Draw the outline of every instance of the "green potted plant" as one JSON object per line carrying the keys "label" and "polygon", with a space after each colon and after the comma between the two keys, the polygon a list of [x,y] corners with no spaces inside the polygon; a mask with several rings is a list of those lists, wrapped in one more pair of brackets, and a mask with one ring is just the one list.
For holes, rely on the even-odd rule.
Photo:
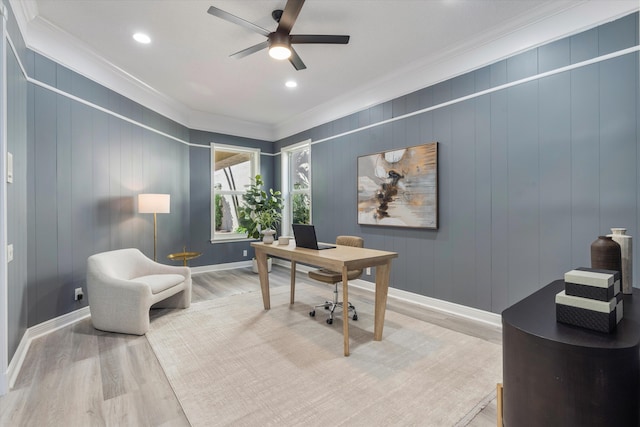
{"label": "green potted plant", "polygon": [[[238,210],[238,215],[240,226],[247,230],[247,237],[258,239],[262,233],[264,236],[263,242],[267,244],[274,241],[275,230],[282,219],[281,211],[284,205],[281,192],[271,189],[267,192],[262,188],[264,183],[262,179],[261,175],[256,175],[252,183],[242,197],[243,200],[241,206]],[[255,257],[253,261],[254,267],[254,272],[258,272]],[[269,267],[271,263],[271,259],[269,259]]]}
{"label": "green potted plant", "polygon": [[280,191],[275,191],[271,189],[267,192],[262,187],[264,183],[262,179],[261,175],[256,175],[252,183],[242,197],[244,201],[238,211],[240,225],[247,230],[247,236],[252,238],[259,239],[262,231],[275,229],[282,219],[281,211],[284,205]]}

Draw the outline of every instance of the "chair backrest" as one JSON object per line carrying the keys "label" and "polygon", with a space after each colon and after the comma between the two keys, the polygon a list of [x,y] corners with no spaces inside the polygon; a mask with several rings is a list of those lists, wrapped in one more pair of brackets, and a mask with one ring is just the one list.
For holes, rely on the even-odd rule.
{"label": "chair backrest", "polygon": [[148,269],[149,259],[139,250],[135,248],[122,249],[99,253],[92,255],[88,258],[87,265],[88,273],[93,274],[103,274],[110,277],[126,280],[144,275]]}
{"label": "chair backrest", "polygon": [[343,235],[341,236],[337,236],[336,240],[336,244],[340,245],[358,247],[363,247],[364,243],[363,238],[356,236],[351,236]]}

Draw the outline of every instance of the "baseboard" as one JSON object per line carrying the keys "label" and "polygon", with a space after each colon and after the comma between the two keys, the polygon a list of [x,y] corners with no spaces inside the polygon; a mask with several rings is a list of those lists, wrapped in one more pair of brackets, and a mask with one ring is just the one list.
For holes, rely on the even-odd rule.
{"label": "baseboard", "polygon": [[6,378],[8,378],[8,385],[9,389],[13,388],[32,341],[37,338],[69,325],[90,316],[90,310],[88,306],[82,308],[50,320],[39,324],[27,329],[20,342],[16,351],[9,364],[7,371]]}
{"label": "baseboard", "polygon": [[225,270],[232,269],[250,267],[252,266],[252,260],[247,260],[249,261],[244,261],[228,263],[211,265],[201,266],[195,267],[191,267],[192,274],[195,274],[208,272]]}
{"label": "baseboard", "polygon": [[[502,330],[501,315],[494,313],[438,299],[421,295],[406,291],[390,287],[388,293],[388,298],[392,298],[398,300],[422,306],[429,309],[486,324]],[[374,292],[376,284],[359,279],[354,281],[350,281],[350,286]]]}
{"label": "baseboard", "polygon": [[[426,308],[440,312],[468,319],[501,329],[502,328],[501,315],[494,313],[458,304],[445,301],[390,287],[388,293],[388,298],[392,298],[397,300],[419,305]],[[375,292],[375,283],[360,279],[357,279],[349,282],[349,286],[355,287],[364,290]],[[298,271],[307,272],[315,268],[310,266],[298,264],[296,267]],[[275,264],[290,268],[290,261],[276,259]]]}

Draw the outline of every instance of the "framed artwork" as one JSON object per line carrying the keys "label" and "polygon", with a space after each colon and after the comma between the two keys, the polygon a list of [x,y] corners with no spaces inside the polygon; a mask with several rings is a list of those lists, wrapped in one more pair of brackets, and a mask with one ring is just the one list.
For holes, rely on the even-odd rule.
{"label": "framed artwork", "polygon": [[438,229],[438,142],[425,144],[358,157],[358,224],[435,229]]}

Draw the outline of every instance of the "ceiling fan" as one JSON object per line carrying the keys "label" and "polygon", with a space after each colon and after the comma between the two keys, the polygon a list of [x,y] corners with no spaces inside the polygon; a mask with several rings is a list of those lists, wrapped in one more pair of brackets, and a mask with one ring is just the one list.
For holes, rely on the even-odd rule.
{"label": "ceiling fan", "polygon": [[267,37],[266,41],[234,53],[229,56],[239,59],[269,47],[269,54],[276,59],[288,59],[296,70],[304,70],[306,66],[292,46],[294,44],[348,44],[350,36],[346,35],[294,35],[290,33],[304,3],[304,0],[288,0],[284,10],[274,10],[271,15],[278,24],[277,30],[272,32],[213,6],[208,9],[209,14],[244,27]]}

